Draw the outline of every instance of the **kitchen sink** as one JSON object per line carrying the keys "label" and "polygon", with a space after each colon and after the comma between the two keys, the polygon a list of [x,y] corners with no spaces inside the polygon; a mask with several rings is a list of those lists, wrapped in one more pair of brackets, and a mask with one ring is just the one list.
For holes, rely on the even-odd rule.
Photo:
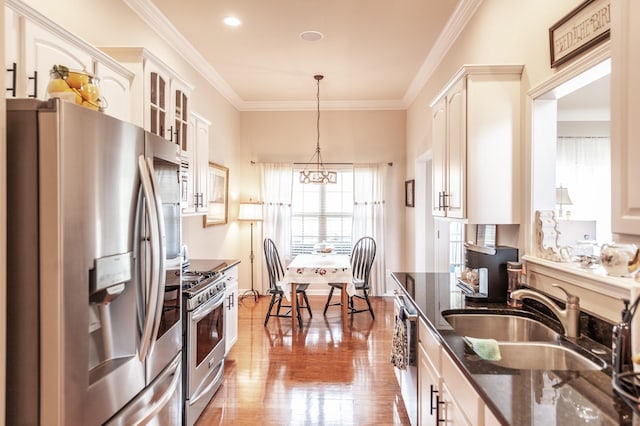
{"label": "kitchen sink", "polygon": [[574,349],[555,344],[538,342],[534,343],[523,343],[499,342],[499,345],[501,357],[501,361],[489,361],[495,364],[503,367],[515,369],[548,370],[564,371],[603,370],[607,363],[583,350]]}
{"label": "kitchen sink", "polygon": [[448,312],[444,311],[442,315],[458,335],[486,339],[494,339],[501,342],[531,342],[535,341],[548,342],[553,342],[558,340],[560,334],[535,319],[529,318],[525,316],[514,314],[504,314],[477,312]]}
{"label": "kitchen sink", "polygon": [[507,368],[531,370],[579,371],[588,370],[603,370],[606,366],[605,362],[574,343],[567,340],[559,333],[534,318],[532,314],[525,312],[495,312],[479,310],[451,310],[445,311],[441,314],[452,327],[456,334],[462,337],[471,337],[479,339],[493,339],[497,341],[500,350],[501,360],[488,362]]}

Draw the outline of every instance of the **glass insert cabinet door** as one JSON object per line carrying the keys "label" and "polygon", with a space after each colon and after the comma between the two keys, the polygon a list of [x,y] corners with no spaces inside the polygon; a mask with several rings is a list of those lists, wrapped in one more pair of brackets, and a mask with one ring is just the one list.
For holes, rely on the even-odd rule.
{"label": "glass insert cabinet door", "polygon": [[149,129],[150,132],[165,138],[166,103],[166,96],[165,98],[167,84],[164,78],[155,72],[150,72],[149,110],[150,114]]}

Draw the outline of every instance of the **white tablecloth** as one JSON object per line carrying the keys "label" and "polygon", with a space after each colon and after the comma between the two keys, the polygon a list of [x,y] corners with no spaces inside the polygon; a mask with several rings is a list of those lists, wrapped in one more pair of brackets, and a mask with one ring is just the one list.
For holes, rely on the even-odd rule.
{"label": "white tablecloth", "polygon": [[283,291],[287,300],[290,300],[291,292],[291,283],[321,283],[325,284],[334,283],[347,283],[346,291],[349,296],[353,296],[356,291],[353,281],[350,260],[347,255],[326,255],[302,254],[295,257],[293,261],[287,266],[283,279],[279,284]]}

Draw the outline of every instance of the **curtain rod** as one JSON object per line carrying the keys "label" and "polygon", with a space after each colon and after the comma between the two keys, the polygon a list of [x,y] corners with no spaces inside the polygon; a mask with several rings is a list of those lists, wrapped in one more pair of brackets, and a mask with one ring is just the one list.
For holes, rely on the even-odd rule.
{"label": "curtain rod", "polygon": [[[367,163],[336,163],[325,162],[321,163],[324,165],[335,166],[344,165],[365,164],[369,164]],[[293,165],[315,165],[318,163],[312,162],[314,163],[294,162]],[[253,160],[249,161],[252,165],[260,163]],[[393,166],[393,162],[387,162],[386,164],[389,166]]]}

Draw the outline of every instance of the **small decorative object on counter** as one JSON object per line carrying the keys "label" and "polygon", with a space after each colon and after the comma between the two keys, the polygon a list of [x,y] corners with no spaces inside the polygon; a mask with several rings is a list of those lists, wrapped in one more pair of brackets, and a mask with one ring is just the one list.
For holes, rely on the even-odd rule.
{"label": "small decorative object on counter", "polygon": [[536,240],[536,252],[537,256],[543,259],[559,262],[563,260],[559,252],[558,239],[559,232],[558,228],[558,224],[555,216],[555,212],[551,210],[540,210],[535,212]]}
{"label": "small decorative object on counter", "polygon": [[522,263],[513,261],[508,261],[507,264],[508,288],[507,289],[507,304],[512,307],[522,307],[522,300],[513,300],[510,296],[511,292],[521,288]]}
{"label": "small decorative object on counter", "polygon": [[610,244],[603,244],[600,255],[600,263],[605,269],[608,275],[620,277],[628,277],[640,267],[640,259],[638,259],[638,250],[636,246],[632,244],[621,244],[614,243]]}
{"label": "small decorative object on counter", "polygon": [[47,91],[49,97],[57,97],[69,102],[84,106],[97,111],[103,111],[106,107],[106,101],[100,96],[99,81],[97,78],[85,71],[71,70],[63,65],[54,65],[50,71],[50,80],[48,84]]}

